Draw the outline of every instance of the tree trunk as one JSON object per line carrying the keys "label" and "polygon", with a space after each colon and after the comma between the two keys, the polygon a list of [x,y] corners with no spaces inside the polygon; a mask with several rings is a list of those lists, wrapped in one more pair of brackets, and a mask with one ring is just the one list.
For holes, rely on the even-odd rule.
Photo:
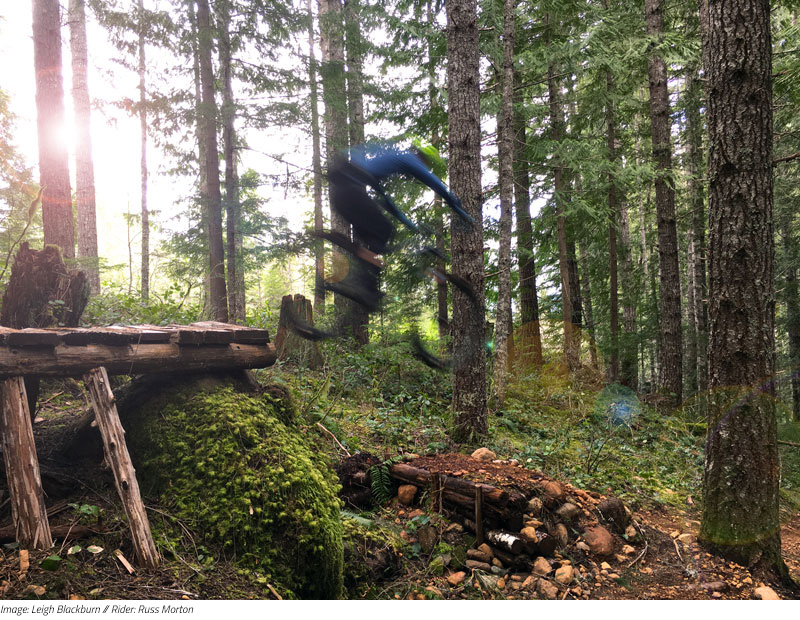
{"label": "tree trunk", "polygon": [[[449,321],[447,281],[437,281],[437,316],[438,332],[440,349],[444,350],[448,344],[447,339],[451,333]],[[436,83],[436,74],[437,60],[434,56],[434,48],[432,38],[428,39],[428,74],[429,102],[432,114],[440,109],[438,97],[439,88]],[[435,234],[436,249],[444,256],[445,250],[445,241],[444,218],[441,212],[442,208],[442,199],[438,194],[434,194]],[[430,28],[438,28],[435,22],[432,4],[434,0],[428,0],[426,7],[426,19]],[[431,143],[437,150],[441,147],[441,138],[438,125],[434,123],[432,128]],[[446,261],[440,259],[437,263],[437,268],[443,273],[447,271]]]}
{"label": "tree trunk", "polygon": [[[326,140],[326,160],[329,168],[348,146],[348,123],[342,9],[342,0],[318,0],[322,54],[321,72],[325,110],[324,117]],[[351,315],[351,303],[344,295],[334,294],[335,320],[341,331],[347,332],[352,324]],[[335,245],[333,251],[333,265],[336,279],[343,279],[347,264],[346,253]],[[331,229],[350,238],[350,225],[335,209],[331,208]],[[332,205],[332,189],[329,183],[329,201]]]}
{"label": "tree trunk", "polygon": [[33,0],[33,21],[34,65],[35,73],[40,184],[43,189],[41,200],[45,246],[51,244],[59,247],[64,258],[75,258],[75,240],[67,148],[61,137],[64,119],[60,17],[58,0]]}
{"label": "tree trunk", "polygon": [[202,99],[201,107],[203,142],[205,149],[205,160],[200,164],[206,168],[206,192],[204,197],[208,216],[210,286],[210,304],[216,321],[227,322],[228,314],[224,259],[218,148],[216,129],[217,108],[215,100],[211,52],[213,44],[213,34],[210,23],[209,0],[197,0],[198,45]]}
{"label": "tree trunk", "polygon": [[85,5],[84,0],[70,0],[69,7],[70,43],[73,77],[73,99],[75,115],[76,137],[76,193],[78,232],[77,254],[82,267],[86,271],[91,293],[96,296],[100,291],[97,237],[94,173],[90,127],[90,102],[88,86],[88,52],[86,32]]}
{"label": "tree trunk", "polygon": [[772,160],[772,60],[769,3],[763,0],[732,0],[722,3],[709,3],[708,59],[709,203],[709,388],[712,394],[708,413],[703,512],[700,537],[715,553],[746,566],[755,565],[789,576],[782,559],[779,512],[779,461],[774,394],[774,263]]}
{"label": "tree trunk", "polygon": [[557,215],[557,229],[559,264],[561,279],[562,303],[562,310],[564,326],[564,353],[568,368],[571,372],[577,369],[579,365],[579,348],[576,344],[576,325],[572,322],[573,307],[572,292],[573,288],[570,277],[566,218],[564,212],[566,197],[563,164],[558,152],[563,135],[563,117],[556,79],[556,71],[554,66],[550,63],[547,76],[551,130],[551,138],[556,150],[552,162],[554,173],[554,197]]}
{"label": "tree trunk", "polygon": [[479,49],[476,0],[446,0],[447,24],[447,79],[449,104],[449,174],[452,191],[461,198],[464,209],[475,220],[472,226],[453,216],[451,223],[452,272],[471,284],[478,301],[473,303],[467,295],[456,287],[453,293],[454,372],[453,383],[454,439],[459,442],[469,442],[487,434],[485,323],[483,262],[482,198],[481,174]]}
{"label": "tree trunk", "polygon": [[504,0],[504,14],[501,107],[498,123],[498,147],[500,202],[501,206],[498,266],[498,288],[497,319],[495,338],[494,382],[496,398],[500,404],[504,401],[508,370],[509,350],[513,345],[513,335],[511,331],[511,283],[510,279],[511,259],[511,238],[514,183],[513,164],[513,145],[514,137],[513,114],[513,104],[514,74],[513,70],[515,23],[515,0]]}
{"label": "tree trunk", "polygon": [[621,246],[623,253],[623,262],[624,266],[622,276],[623,302],[623,324],[624,334],[621,351],[620,382],[635,391],[638,389],[638,383],[637,360],[638,350],[636,326],[636,304],[638,297],[638,290],[635,284],[634,270],[627,208],[624,202],[620,201],[619,208],[620,218]]}
{"label": "tree trunk", "polygon": [[227,258],[227,280],[229,315],[232,322],[244,323],[246,315],[246,305],[242,233],[241,228],[241,208],[237,162],[237,136],[235,128],[236,108],[232,84],[232,55],[230,34],[231,18],[231,6],[229,0],[216,0],[215,7],[218,23],[220,69],[223,85],[222,125],[223,129],[223,150],[225,161],[226,250]]}
{"label": "tree trunk", "polygon": [[608,101],[606,109],[607,143],[609,168],[608,181],[609,231],[609,249],[610,337],[611,341],[608,372],[608,380],[612,383],[619,381],[619,313],[618,306],[619,300],[617,242],[618,214],[616,171],[617,162],[616,147],[616,136],[615,115],[613,103],[614,81],[611,72],[607,71],[606,76]]}
{"label": "tree trunk", "polygon": [[526,121],[522,105],[522,92],[519,73],[515,72],[515,90],[517,97],[514,115],[515,138],[514,143],[514,192],[517,229],[517,246],[519,266],[520,312],[521,325],[515,349],[520,352],[520,359],[523,369],[541,366],[543,361],[536,279],[534,246],[530,210],[530,180],[527,150]]}
{"label": "tree trunk", "polygon": [[[307,0],[307,9],[309,24],[309,73],[310,95],[312,142],[313,189],[314,195],[314,230],[318,233],[323,230],[322,195],[322,189],[323,185],[321,159],[320,130],[318,104],[317,65],[315,55],[315,33],[312,0]],[[325,305],[325,294],[324,290],[325,270],[324,262],[325,252],[324,243],[320,240],[314,244],[315,277],[314,310],[315,316],[320,317],[324,315]]]}
{"label": "tree trunk", "polygon": [[[672,177],[672,150],[667,68],[658,50],[652,49],[648,66],[653,154],[656,170],[655,188],[658,225],[658,239],[660,278],[660,388],[672,404],[679,405],[682,399],[682,349],[680,279],[674,189]],[[653,46],[661,42],[663,30],[662,0],[645,0],[647,34],[655,40]]]}
{"label": "tree trunk", "polygon": [[580,256],[581,268],[583,276],[580,281],[581,287],[581,292],[585,317],[585,326],[590,336],[589,348],[592,367],[596,369],[599,367],[598,360],[591,290],[591,283],[589,275],[589,262],[586,244],[582,243],[580,246]]}
{"label": "tree trunk", "polygon": [[[363,88],[363,70],[362,66],[363,48],[359,23],[359,0],[347,0],[345,4],[344,13],[346,32],[345,40],[346,44],[347,72],[347,104],[349,120],[349,139],[351,148],[365,143],[365,130]],[[360,304],[351,304],[352,333],[357,343],[362,346],[369,343],[369,313]],[[362,245],[354,231],[354,240],[357,244]]]}
{"label": "tree trunk", "polygon": [[146,75],[145,24],[143,0],[138,0],[138,63],[139,85],[139,108],[141,143],[141,157],[140,164],[141,186],[141,290],[142,301],[149,300],[150,283],[149,254],[149,239],[150,235],[149,218],[149,212],[147,200],[148,174],[147,155],[147,116],[145,79]]}
{"label": "tree trunk", "polygon": [[705,236],[706,218],[703,176],[705,167],[702,146],[702,135],[703,127],[700,112],[703,86],[694,70],[688,78],[687,91],[689,95],[686,114],[687,124],[690,175],[689,190],[692,209],[692,228],[693,260],[691,265],[694,303],[692,310],[695,322],[697,343],[696,365],[697,387],[700,392],[706,392],[708,385],[707,350],[708,344],[708,311],[706,277],[706,247]]}

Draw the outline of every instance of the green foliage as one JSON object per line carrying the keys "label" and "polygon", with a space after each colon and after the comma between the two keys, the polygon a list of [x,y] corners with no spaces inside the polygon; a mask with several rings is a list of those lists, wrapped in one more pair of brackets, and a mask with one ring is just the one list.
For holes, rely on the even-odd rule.
{"label": "green foliage", "polygon": [[390,470],[393,465],[403,461],[402,455],[398,455],[384,461],[369,468],[368,473],[370,480],[372,495],[374,500],[379,506],[384,504],[389,501],[393,495],[393,484],[390,474]]}
{"label": "green foliage", "polygon": [[289,404],[279,398],[280,390],[268,390],[262,397],[237,393],[231,385],[212,385],[209,390],[191,394],[186,387],[172,386],[170,395],[142,405],[131,417],[130,442],[143,478],[153,484],[168,512],[200,535],[201,540],[219,545],[236,556],[239,565],[264,576],[269,582],[280,584],[291,597],[338,598],[342,591],[342,548],[337,477],[301,431],[292,424],[292,415],[287,414]]}

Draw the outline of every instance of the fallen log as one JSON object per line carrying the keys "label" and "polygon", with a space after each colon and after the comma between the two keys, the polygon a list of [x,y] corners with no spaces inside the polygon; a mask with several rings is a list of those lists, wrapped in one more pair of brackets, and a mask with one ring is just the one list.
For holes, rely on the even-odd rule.
{"label": "fallen log", "polygon": [[[489,503],[504,507],[509,503],[509,492],[493,486],[464,479],[445,475],[441,477],[444,489],[449,490],[464,496],[474,497],[476,488],[482,488],[484,503]],[[405,463],[398,463],[391,468],[390,475],[404,482],[421,486],[426,486],[431,483],[432,473]]]}
{"label": "fallen log", "polygon": [[[50,533],[54,539],[78,539],[96,536],[103,533],[103,532],[81,525],[56,525],[50,527]],[[0,542],[13,541],[16,539],[16,533],[14,525],[13,526],[0,527]]]}
{"label": "fallen log", "polygon": [[176,344],[154,344],[121,346],[89,345],[77,347],[60,345],[51,349],[27,348],[13,349],[0,346],[0,378],[24,375],[53,376],[80,376],[93,368],[104,366],[110,374],[134,374],[218,370],[240,368],[262,368],[274,365],[276,357],[273,345],[249,345],[233,343],[228,345],[189,347]]}
{"label": "fallen log", "polygon": [[520,555],[528,550],[528,544],[523,538],[514,534],[507,532],[493,530],[486,532],[486,538],[492,546],[514,555]]}

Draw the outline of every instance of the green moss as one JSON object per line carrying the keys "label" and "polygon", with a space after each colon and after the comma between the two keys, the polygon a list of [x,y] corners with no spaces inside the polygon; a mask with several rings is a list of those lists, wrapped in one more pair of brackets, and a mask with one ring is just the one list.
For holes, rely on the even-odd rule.
{"label": "green moss", "polygon": [[173,385],[167,399],[160,395],[140,403],[129,425],[129,443],[138,461],[139,479],[149,483],[173,516],[190,524],[194,534],[235,554],[238,564],[265,577],[273,585],[279,584],[288,595],[305,598],[338,598],[342,593],[343,552],[337,477],[294,425],[295,412],[283,389],[271,389],[258,396],[239,393],[230,384],[212,385],[198,392],[198,383],[191,383],[177,389]]}

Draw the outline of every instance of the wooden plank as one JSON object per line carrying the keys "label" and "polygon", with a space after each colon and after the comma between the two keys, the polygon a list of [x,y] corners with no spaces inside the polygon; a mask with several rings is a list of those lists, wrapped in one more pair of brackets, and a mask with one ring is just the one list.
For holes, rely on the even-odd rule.
{"label": "wooden plank", "polygon": [[23,548],[43,550],[50,548],[53,544],[45,506],[38,460],[35,446],[27,397],[23,378],[19,376],[5,379],[0,382],[0,430],[6,473],[12,508],[12,516],[17,534],[17,539]]}
{"label": "wooden plank", "polygon": [[211,328],[193,326],[185,326],[173,325],[172,327],[177,331],[177,337],[172,340],[181,346],[189,346],[229,344],[233,342],[234,335],[232,330],[215,327]]}
{"label": "wooden plank", "polygon": [[0,378],[22,375],[63,376],[80,376],[93,368],[105,366],[109,374],[144,374],[152,372],[202,371],[241,368],[262,368],[272,366],[276,361],[275,348],[271,345],[228,344],[230,345],[187,347],[171,343],[127,346],[88,345],[84,347],[58,346],[53,349],[0,347]]}
{"label": "wooden plank", "polygon": [[[106,368],[100,367],[91,370],[84,375],[84,381],[88,389],[96,420],[103,440],[105,455],[114,475],[116,488],[121,499],[130,527],[133,545],[137,558],[145,567],[156,568],[159,559],[140,492],[133,465],[125,442],[124,431],[119,418]],[[121,559],[131,573],[133,569]]]}
{"label": "wooden plank", "polygon": [[6,346],[11,347],[54,347],[61,343],[61,339],[57,331],[31,328],[27,328],[20,330],[13,330],[8,332],[6,338]]}
{"label": "wooden plank", "polygon": [[190,324],[193,326],[210,329],[226,329],[232,331],[234,335],[233,342],[245,344],[266,344],[270,342],[270,339],[268,330],[232,324],[228,324],[214,321],[205,321]]}

